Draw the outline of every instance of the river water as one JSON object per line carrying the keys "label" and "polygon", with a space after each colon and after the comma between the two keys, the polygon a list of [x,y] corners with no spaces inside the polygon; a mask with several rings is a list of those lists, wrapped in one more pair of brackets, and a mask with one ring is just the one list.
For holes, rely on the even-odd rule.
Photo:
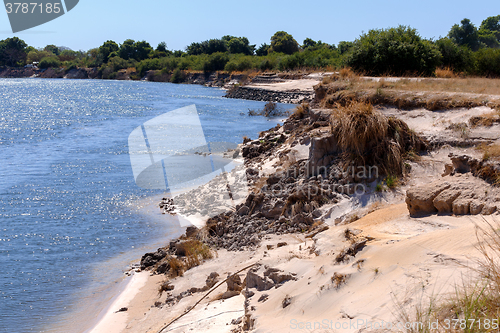
{"label": "river water", "polygon": [[94,320],[128,266],[144,253],[155,249],[182,231],[176,218],[161,214],[156,202],[166,191],[142,189],[136,185],[129,155],[128,138],[132,131],[151,119],[179,108],[195,105],[207,142],[241,143],[243,135],[256,139],[258,132],[274,126],[278,121],[246,116],[248,109],[263,109],[264,102],[224,99],[224,90],[193,85],[177,85],[165,83],[81,80],[35,79],[0,79],[0,328],[0,332],[82,332],[84,323]]}

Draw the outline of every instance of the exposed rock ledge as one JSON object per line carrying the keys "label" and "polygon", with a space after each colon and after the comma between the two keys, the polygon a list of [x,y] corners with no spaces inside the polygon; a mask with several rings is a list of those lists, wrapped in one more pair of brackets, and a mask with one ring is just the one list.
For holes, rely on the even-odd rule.
{"label": "exposed rock ledge", "polygon": [[298,104],[304,101],[311,102],[314,98],[314,92],[308,91],[275,91],[264,89],[252,87],[235,87],[227,91],[225,98],[245,99],[249,100],[266,101],[270,101],[280,103],[294,103]]}
{"label": "exposed rock ledge", "polygon": [[456,215],[475,215],[479,214],[490,215],[497,211],[500,212],[500,192],[499,188],[485,183],[485,181],[492,183],[499,173],[497,165],[482,162],[467,156],[458,156],[450,154],[453,165],[447,164],[443,175],[443,179],[424,185],[413,188],[408,190],[406,196],[406,203],[411,216],[436,213],[447,214],[452,213]]}

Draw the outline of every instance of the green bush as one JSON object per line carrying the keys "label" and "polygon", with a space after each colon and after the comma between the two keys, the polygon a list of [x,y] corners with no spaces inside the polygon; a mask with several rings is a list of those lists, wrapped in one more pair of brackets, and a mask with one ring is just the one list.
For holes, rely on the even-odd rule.
{"label": "green bush", "polygon": [[480,49],[479,51],[475,52],[474,56],[476,63],[476,73],[477,75],[493,77],[500,77],[500,49],[495,49],[488,48],[484,49]]}
{"label": "green bush", "polygon": [[225,65],[229,62],[229,58],[227,54],[221,52],[217,52],[212,54],[204,61],[203,66],[203,71],[208,72],[216,71],[220,70],[224,70]]}
{"label": "green bush", "polygon": [[185,73],[181,70],[177,68],[178,69],[175,69],[170,79],[170,82],[173,83],[181,83],[185,81],[185,77],[186,77]]}
{"label": "green bush", "polygon": [[361,35],[354,43],[346,58],[346,64],[355,70],[364,72],[369,75],[375,75],[390,74],[394,75],[417,74],[432,75],[440,60],[440,53],[437,47],[429,41],[422,39],[417,33],[416,29],[404,26],[400,26],[395,28],[375,30],[371,30],[367,33]]}
{"label": "green bush", "polygon": [[440,66],[447,67],[459,72],[463,71],[468,72],[472,71],[474,66],[474,62],[473,55],[472,51],[468,48],[463,46],[459,46],[450,39],[448,38],[441,38],[434,43],[438,48],[441,54]]}
{"label": "green bush", "polygon": [[50,68],[59,68],[61,65],[61,63],[57,56],[50,56],[42,58],[39,64],[39,68],[43,69]]}

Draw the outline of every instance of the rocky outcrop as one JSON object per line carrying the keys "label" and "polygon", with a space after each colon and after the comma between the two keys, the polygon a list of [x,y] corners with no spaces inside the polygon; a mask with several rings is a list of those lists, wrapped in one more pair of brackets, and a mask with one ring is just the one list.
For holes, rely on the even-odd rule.
{"label": "rocky outcrop", "polygon": [[255,288],[259,291],[265,291],[275,287],[276,289],[288,281],[293,280],[297,280],[296,274],[292,273],[286,273],[278,269],[274,268],[265,267],[261,270],[260,266],[248,271],[246,279],[246,284],[247,288]]}
{"label": "rocky outcrop", "polygon": [[437,212],[444,214],[464,215],[469,214],[476,215],[478,214],[489,215],[495,212],[500,207],[500,194],[497,189],[486,184],[481,184],[479,180],[473,179],[464,179],[460,177],[446,176],[444,180],[437,181],[424,185],[409,189],[406,195],[406,203],[411,216],[417,216],[421,214],[431,214]]}
{"label": "rocky outcrop", "polygon": [[300,103],[304,101],[312,101],[314,98],[314,92],[306,91],[274,91],[260,88],[240,86],[241,87],[234,87],[228,90],[225,96],[226,98],[245,99],[249,100],[266,101],[270,101],[278,103],[292,103],[296,104]]}

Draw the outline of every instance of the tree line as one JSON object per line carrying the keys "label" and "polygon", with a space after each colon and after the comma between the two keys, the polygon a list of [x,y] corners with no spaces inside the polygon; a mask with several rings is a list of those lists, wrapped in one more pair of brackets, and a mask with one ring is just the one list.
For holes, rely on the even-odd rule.
{"label": "tree line", "polygon": [[294,70],[302,68],[331,70],[347,66],[367,75],[419,75],[432,76],[437,68],[448,68],[459,74],[500,77],[500,15],[486,18],[478,28],[468,19],[463,19],[460,23],[452,26],[447,36],[434,40],[423,39],[414,28],[405,26],[383,29],[373,29],[363,34],[353,41],[343,41],[335,45],[307,38],[300,45],[291,35],[284,31],[278,31],[270,39],[270,44],[265,43],[257,47],[249,42],[248,38],[226,35],[221,38],[192,43],[183,50],[169,50],[165,42],[160,43],[154,48],[147,42],[128,39],[119,44],[111,40],[105,42],[100,46],[87,51],[76,51],[52,45],[37,49],[28,45],[22,40],[16,37],[10,38],[0,41],[0,66],[19,67],[35,63],[42,69],[52,67],[68,70],[78,67],[98,68],[102,78],[113,78],[120,69],[136,68],[136,78],[141,78],[150,70],[157,70],[168,74],[181,71],[214,71],[243,72],[249,70]]}

